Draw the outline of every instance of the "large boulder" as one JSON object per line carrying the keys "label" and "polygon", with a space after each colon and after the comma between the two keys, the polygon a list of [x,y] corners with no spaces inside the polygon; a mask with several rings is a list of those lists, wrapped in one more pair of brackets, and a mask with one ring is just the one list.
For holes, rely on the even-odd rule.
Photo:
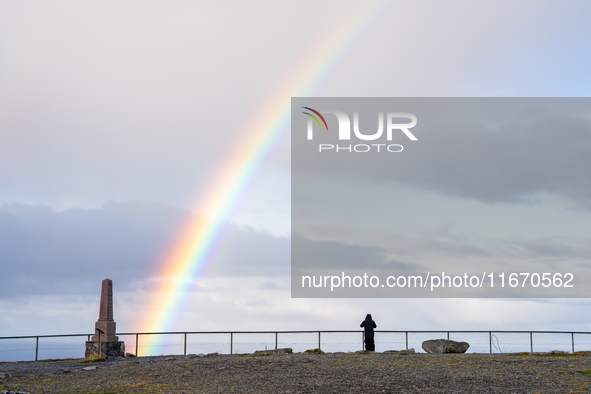
{"label": "large boulder", "polygon": [[444,339],[437,339],[435,340],[428,340],[423,342],[422,345],[423,350],[430,354],[456,353],[465,353],[470,345],[466,342],[458,342],[450,340]]}

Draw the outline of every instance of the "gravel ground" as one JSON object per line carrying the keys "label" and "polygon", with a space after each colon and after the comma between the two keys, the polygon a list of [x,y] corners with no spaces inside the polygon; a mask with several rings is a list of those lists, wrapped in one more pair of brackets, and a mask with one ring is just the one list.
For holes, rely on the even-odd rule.
{"label": "gravel ground", "polygon": [[[496,355],[480,354],[449,354],[443,355],[380,353],[355,353],[305,354],[299,353],[264,356],[244,355],[144,357],[121,359],[109,362],[81,363],[77,360],[37,362],[0,363],[0,389],[33,393],[285,393],[554,393],[568,393],[591,392],[591,354],[579,353],[565,355],[541,354]],[[89,367],[97,367],[91,370],[82,370]]]}

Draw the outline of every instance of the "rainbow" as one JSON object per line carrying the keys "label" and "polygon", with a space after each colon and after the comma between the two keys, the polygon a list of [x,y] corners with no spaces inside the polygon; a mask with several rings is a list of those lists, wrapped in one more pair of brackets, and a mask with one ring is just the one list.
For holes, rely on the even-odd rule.
{"label": "rainbow", "polygon": [[[280,141],[288,135],[290,118],[290,97],[310,96],[323,78],[327,76],[331,70],[362,35],[363,30],[379,13],[385,1],[370,3],[362,3],[363,10],[353,9],[344,17],[340,15],[327,37],[301,67],[296,67],[297,72],[286,79],[288,82],[262,106],[260,113],[250,124],[234,152],[228,155],[227,160],[217,172],[208,188],[208,192],[201,197],[196,205],[198,211],[204,213],[208,217],[197,216],[188,223],[155,274],[156,279],[147,308],[137,330],[139,332],[162,332],[171,330],[186,300],[187,291],[197,278],[204,273],[223,229],[223,219],[228,218],[250,182]],[[157,346],[158,336],[151,336],[147,346]]]}

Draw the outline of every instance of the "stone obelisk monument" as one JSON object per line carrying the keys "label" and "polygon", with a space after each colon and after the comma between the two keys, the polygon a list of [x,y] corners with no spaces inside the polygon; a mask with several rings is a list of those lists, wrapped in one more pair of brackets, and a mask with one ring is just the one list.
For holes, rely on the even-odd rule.
{"label": "stone obelisk monument", "polygon": [[116,333],[116,323],[113,318],[113,299],[112,280],[108,279],[104,279],[102,283],[99,314],[99,318],[95,325],[95,334],[90,341],[86,342],[86,348],[85,357],[88,358],[92,357],[103,358],[123,357],[125,354],[125,347],[124,342],[119,342]]}

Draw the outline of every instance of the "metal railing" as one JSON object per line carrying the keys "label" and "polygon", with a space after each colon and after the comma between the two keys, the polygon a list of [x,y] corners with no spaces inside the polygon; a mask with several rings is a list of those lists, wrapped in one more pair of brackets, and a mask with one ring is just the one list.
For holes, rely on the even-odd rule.
{"label": "metal railing", "polygon": [[[118,337],[131,337],[135,349],[135,354],[139,356],[140,345],[150,336],[176,336],[182,338],[175,346],[182,346],[182,354],[186,355],[187,354],[188,336],[227,335],[227,339],[222,342],[229,346],[229,354],[235,354],[235,339],[237,335],[250,335],[261,334],[275,336],[271,343],[276,349],[280,346],[289,347],[297,341],[280,340],[280,336],[291,334],[305,334],[317,336],[317,342],[306,342],[307,345],[315,346],[319,349],[323,349],[323,334],[358,334],[359,342],[349,340],[348,344],[358,343],[359,349],[364,349],[364,342],[363,331],[357,330],[299,330],[294,331],[196,331],[174,332],[138,333],[118,333]],[[388,343],[405,343],[405,349],[409,349],[409,335],[426,334],[438,334],[445,335],[450,340],[450,334],[485,334],[488,338],[488,352],[492,354],[494,346],[501,353],[500,346],[495,345],[493,340],[496,336],[498,345],[498,335],[511,334],[528,335],[529,352],[534,353],[534,338],[543,335],[560,335],[569,337],[568,346],[570,351],[575,352],[575,336],[588,336],[591,340],[591,332],[539,331],[500,330],[488,331],[462,330],[458,331],[450,330],[437,330],[433,331],[427,330],[404,331],[398,330],[376,330],[376,339],[385,334],[404,334],[404,341]],[[61,338],[61,339],[84,338],[89,341],[92,334],[63,334],[61,335],[47,335],[0,337],[0,361],[25,361],[23,360],[4,360],[3,353],[14,351],[24,352],[33,351],[32,344],[25,345],[32,347],[4,350],[6,342],[15,341],[20,342],[34,339],[34,360],[39,361],[40,342],[46,342],[50,339]],[[71,349],[79,350],[81,343],[70,343]],[[59,346],[42,348],[46,351],[59,348]],[[546,341],[545,346],[551,345],[556,342]],[[591,349],[591,341],[584,343],[588,344],[587,350]],[[524,341],[520,339],[519,346],[525,345]],[[585,350],[583,346],[579,346],[578,351]],[[332,343],[324,341],[324,346]],[[32,355],[28,360],[32,359]]]}

